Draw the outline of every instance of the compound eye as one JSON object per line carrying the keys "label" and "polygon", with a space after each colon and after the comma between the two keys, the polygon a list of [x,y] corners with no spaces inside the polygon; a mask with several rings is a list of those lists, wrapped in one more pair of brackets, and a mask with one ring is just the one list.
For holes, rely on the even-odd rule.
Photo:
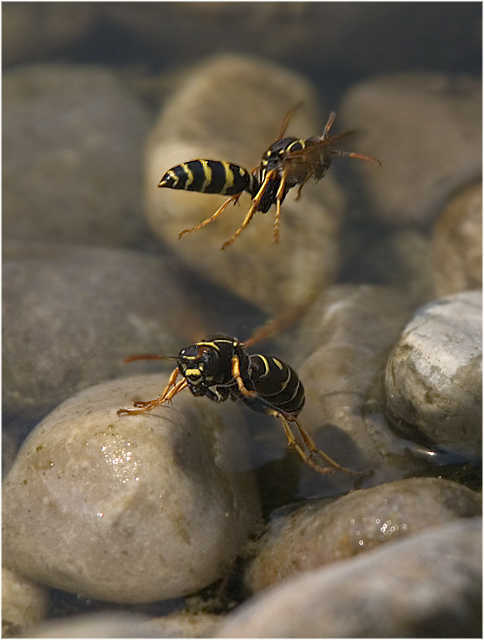
{"label": "compound eye", "polygon": [[202,357],[202,356],[211,352],[212,350],[208,347],[203,345],[198,348],[198,357]]}

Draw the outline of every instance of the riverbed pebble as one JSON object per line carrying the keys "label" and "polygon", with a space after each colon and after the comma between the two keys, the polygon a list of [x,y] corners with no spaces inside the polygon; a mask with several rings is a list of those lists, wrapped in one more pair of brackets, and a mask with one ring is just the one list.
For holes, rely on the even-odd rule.
{"label": "riverbed pebble", "polygon": [[290,578],[256,596],[230,615],[216,637],[295,638],[314,637],[325,638],[380,637],[482,637],[482,518],[471,518],[433,528],[425,532],[393,542],[369,553]]}
{"label": "riverbed pebble", "polygon": [[166,406],[138,416],[117,416],[117,409],[132,406],[134,400],[150,400],[159,395],[167,382],[167,375],[155,375],[119,380],[92,387],[67,400],[41,422],[24,444],[3,485],[3,557],[10,567],[39,582],[87,597],[123,603],[140,603],[173,598],[193,592],[215,581],[226,573],[258,516],[258,495],[245,456],[244,429],[233,403],[223,420],[223,408],[193,396],[187,391],[179,396],[170,408]]}
{"label": "riverbed pebble", "polygon": [[482,292],[476,291],[460,293],[434,301],[420,308],[406,326],[387,363],[385,375],[385,383],[387,410],[393,420],[402,422],[406,432],[411,434],[413,429],[418,429],[428,438],[454,452],[474,459],[481,457],[482,437]]}
{"label": "riverbed pebble", "polygon": [[362,553],[375,549],[384,544],[463,517],[477,517],[481,514],[482,500],[479,494],[457,483],[435,478],[414,478],[384,484],[368,489],[354,492],[330,502],[324,499],[309,502],[289,513],[274,517],[267,526],[262,537],[252,547],[253,559],[246,573],[246,584],[251,590],[256,592],[297,573],[309,570]]}
{"label": "riverbed pebble", "polygon": [[188,317],[186,313],[186,304],[168,258],[143,255],[129,250],[34,243],[5,243],[4,252],[3,327],[3,367],[4,377],[3,398],[4,406],[11,414],[31,408],[50,410],[74,392],[105,379],[128,373],[128,367],[122,363],[128,356],[138,353],[177,353],[184,342],[192,340],[194,334],[203,335],[207,329],[196,321],[201,311],[192,308]]}
{"label": "riverbed pebble", "polygon": [[17,636],[25,631],[28,627],[40,623],[47,615],[49,604],[49,589],[43,585],[32,581],[3,565],[2,570],[2,637],[10,637]]}
{"label": "riverbed pebble", "polygon": [[358,163],[355,168],[363,175],[376,214],[384,223],[397,224],[413,222],[423,225],[432,220],[454,190],[482,174],[482,152],[481,148],[482,128],[481,106],[482,86],[480,81],[469,76],[454,76],[435,73],[410,72],[366,79],[350,88],[344,99],[341,113],[344,126],[365,131],[365,146],[383,163],[384,171],[374,171],[365,163]]}
{"label": "riverbed pebble", "polygon": [[480,179],[458,191],[450,200],[438,219],[433,232],[431,251],[432,262],[430,271],[433,277],[436,296],[441,297],[462,291],[476,289],[482,289],[482,183]]}
{"label": "riverbed pebble", "polygon": [[150,121],[146,107],[124,86],[118,75],[107,68],[86,65],[37,64],[14,68],[6,72],[3,79],[3,200],[2,205],[3,237],[16,240],[59,241],[81,244],[133,246],[135,240],[142,241],[148,230],[140,213],[142,198],[142,146]]}
{"label": "riverbed pebble", "polygon": [[[315,437],[319,436],[318,445],[343,466],[350,466],[347,456],[353,456],[360,466],[365,464],[385,480],[396,479],[401,451],[386,426],[374,425],[369,429],[364,417],[364,409],[375,377],[384,366],[389,353],[411,313],[408,304],[399,291],[387,287],[344,285],[339,285],[331,288],[319,297],[301,325],[301,333],[310,352],[307,358],[297,369],[306,391],[306,404],[301,415],[301,422]],[[338,480],[345,481],[340,473]],[[347,442],[349,437],[353,444]]]}

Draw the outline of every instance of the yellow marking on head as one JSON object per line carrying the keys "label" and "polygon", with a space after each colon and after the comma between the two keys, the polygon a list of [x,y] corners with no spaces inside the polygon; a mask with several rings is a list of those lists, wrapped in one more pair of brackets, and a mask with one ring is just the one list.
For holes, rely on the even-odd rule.
{"label": "yellow marking on head", "polygon": [[199,341],[201,342],[197,342],[195,346],[209,346],[219,351],[220,349],[216,343],[217,342],[205,341]]}
{"label": "yellow marking on head", "polygon": [[202,192],[204,192],[207,187],[209,186],[212,181],[212,170],[207,161],[205,160],[199,160],[199,161],[202,166],[205,177],[205,180],[200,190]]}

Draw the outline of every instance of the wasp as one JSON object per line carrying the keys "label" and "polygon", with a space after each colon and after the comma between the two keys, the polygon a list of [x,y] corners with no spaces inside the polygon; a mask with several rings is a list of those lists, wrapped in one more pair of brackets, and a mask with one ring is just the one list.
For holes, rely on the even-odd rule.
{"label": "wasp", "polygon": [[[245,349],[276,332],[282,319],[277,319],[266,325],[244,343],[229,335],[210,335],[199,341],[181,349],[177,356],[167,356],[143,354],[129,357],[124,362],[145,359],[175,360],[177,365],[170,377],[167,385],[160,396],[150,401],[139,401],[134,403],[134,409],[119,409],[118,415],[136,415],[148,412],[171,401],[175,396],[187,387],[194,396],[204,396],[215,402],[223,402],[228,399],[240,401],[254,411],[276,417],[282,422],[289,446],[295,450],[306,464],[321,474],[332,474],[339,470],[353,476],[366,476],[369,472],[352,471],[340,465],[319,449],[313,439],[302,427],[298,419],[305,402],[304,387],[294,370],[282,360],[271,355],[261,354],[249,355]],[[297,441],[291,426],[296,426],[305,448]],[[319,460],[323,460],[325,464],[320,464]]]}
{"label": "wasp", "polygon": [[252,201],[248,212],[242,224],[228,240],[221,245],[222,250],[228,247],[248,225],[256,212],[267,213],[274,203],[276,208],[273,232],[274,243],[278,243],[281,206],[289,190],[298,185],[297,201],[300,197],[302,188],[312,178],[317,181],[324,177],[331,165],[334,156],[360,159],[381,166],[381,162],[373,157],[360,153],[344,151],[336,148],[339,143],[349,137],[355,135],[356,131],[348,131],[334,135],[329,135],[336,116],[333,111],[330,115],[322,135],[301,139],[284,136],[291,117],[299,104],[284,117],[279,136],[263,155],[260,164],[251,172],[235,164],[221,161],[199,159],[177,165],[165,173],[157,187],[179,189],[206,193],[214,193],[230,196],[213,215],[194,227],[182,231],[179,236],[199,230],[216,219],[231,203],[236,204],[244,191],[250,194]]}

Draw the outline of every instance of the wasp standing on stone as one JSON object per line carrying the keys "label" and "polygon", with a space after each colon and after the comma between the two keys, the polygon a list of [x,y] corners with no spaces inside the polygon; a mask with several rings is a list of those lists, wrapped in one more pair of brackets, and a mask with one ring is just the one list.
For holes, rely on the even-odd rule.
{"label": "wasp standing on stone", "polygon": [[[177,356],[139,355],[127,358],[125,362],[143,359],[160,359],[176,361],[177,365],[161,395],[153,400],[134,402],[135,409],[119,409],[118,415],[135,415],[150,411],[170,401],[187,386],[194,396],[204,396],[214,401],[239,400],[254,411],[273,416],[281,420],[290,446],[295,449],[305,463],[321,474],[332,474],[336,471],[342,471],[354,476],[366,476],[369,472],[355,472],[341,466],[322,451],[297,420],[305,402],[305,395],[303,385],[292,368],[280,359],[273,356],[260,354],[248,355],[246,349],[257,342],[274,334],[283,326],[287,326],[289,318],[300,312],[297,307],[289,312],[267,324],[244,343],[227,335],[212,335],[182,349]],[[296,425],[307,451],[297,441],[291,429],[292,424]],[[325,461],[324,467],[318,462],[318,458]]]}
{"label": "wasp standing on stone", "polygon": [[329,133],[337,114],[331,113],[322,135],[303,139],[284,137],[290,119],[297,107],[295,107],[285,117],[278,137],[263,155],[260,165],[251,172],[237,165],[222,161],[206,160],[195,160],[178,165],[166,172],[159,183],[159,187],[188,190],[204,193],[216,193],[230,196],[213,215],[193,228],[182,231],[178,236],[196,231],[213,221],[224,211],[231,202],[236,203],[244,191],[248,192],[252,199],[250,208],[242,224],[232,236],[220,248],[224,249],[230,245],[250,222],[256,211],[267,213],[272,205],[276,204],[276,211],[273,235],[276,243],[279,238],[279,223],[281,206],[289,190],[294,187],[299,186],[297,200],[305,183],[312,177],[317,181],[323,178],[330,166],[334,156],[361,159],[380,166],[381,162],[370,156],[359,153],[342,151],[334,146],[357,132],[349,131],[334,135]]}

